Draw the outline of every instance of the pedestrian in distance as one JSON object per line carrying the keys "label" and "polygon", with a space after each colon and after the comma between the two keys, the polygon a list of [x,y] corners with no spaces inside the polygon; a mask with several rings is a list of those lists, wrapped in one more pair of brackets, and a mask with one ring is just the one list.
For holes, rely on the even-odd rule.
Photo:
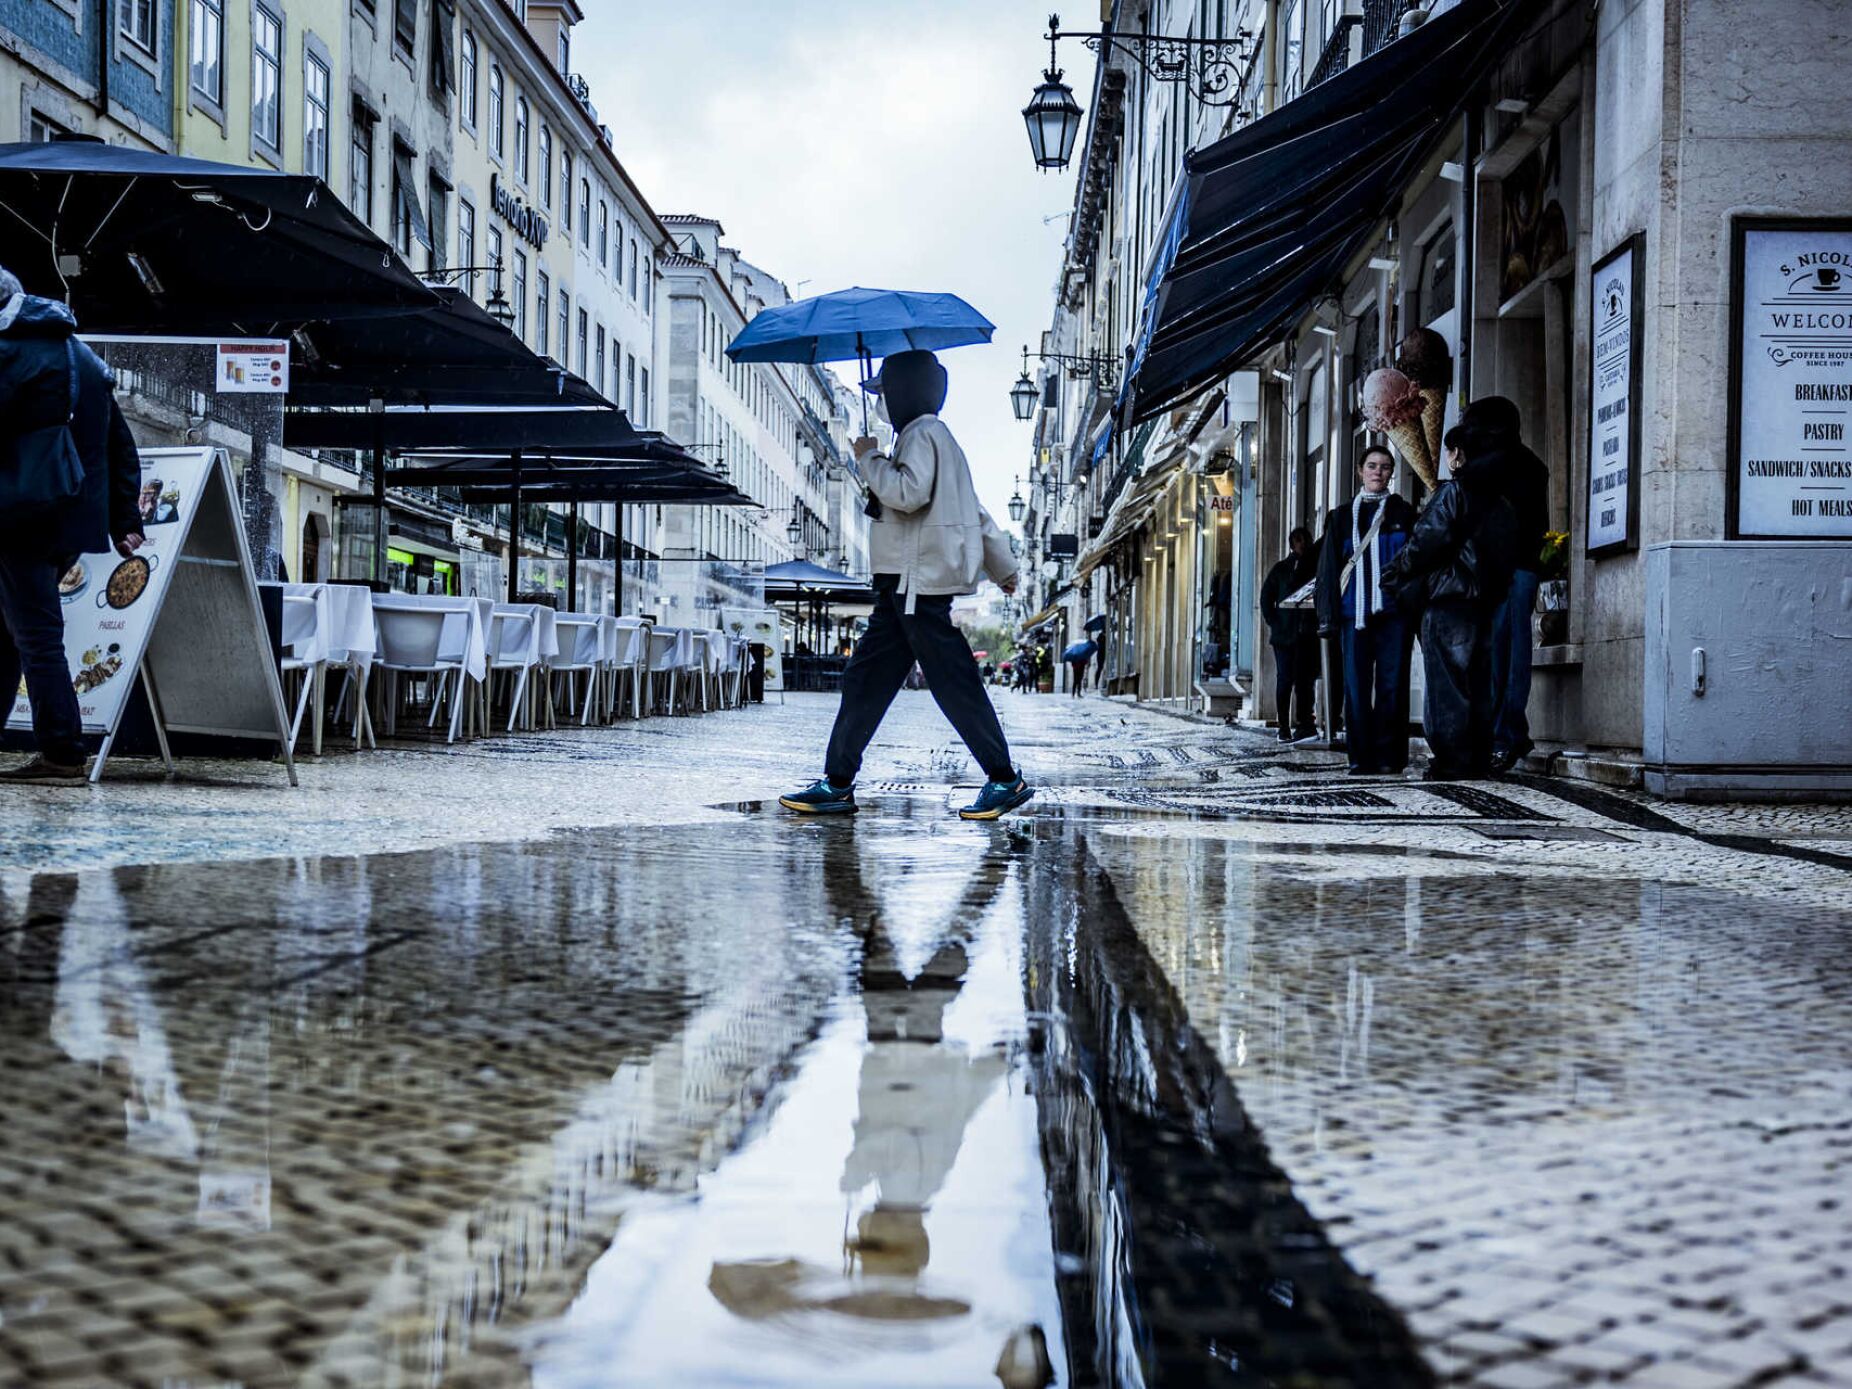
{"label": "pedestrian in distance", "polygon": [[958,812],[963,819],[993,820],[1024,803],[1034,794],[1014,763],[968,642],[950,616],[954,596],[974,593],[984,575],[1013,595],[1019,576],[1007,539],[978,501],[964,453],[939,415],[948,390],[946,372],[931,352],[915,350],[886,357],[876,383],[882,415],[896,432],[891,455],[866,435],[854,441],[854,454],[871,499],[870,552],[875,598],[873,614],[842,676],[840,706],[827,749],[822,780],[779,799],[784,807],[805,814],[854,813],[854,786],[866,748],[916,660],[939,707],[975,757],[987,780],[976,799]]}
{"label": "pedestrian in distance", "polygon": [[1437,781],[1484,777],[1491,773],[1491,742],[1494,713],[1491,678],[1492,621],[1510,588],[1518,522],[1496,474],[1501,440],[1482,426],[1455,425],[1443,439],[1451,476],[1434,493],[1406,542],[1384,569],[1383,590],[1401,613],[1419,609],[1426,692],[1423,726],[1432,757],[1424,779]]}
{"label": "pedestrian in distance", "polygon": [[1289,742],[1315,734],[1314,689],[1319,667],[1318,642],[1314,621],[1303,609],[1283,607],[1285,601],[1315,579],[1316,559],[1310,529],[1299,525],[1289,534],[1289,554],[1270,569],[1262,586],[1260,604],[1274,654],[1276,707],[1280,742]]}
{"label": "pedestrian in distance", "polygon": [[1516,526],[1513,575],[1510,589],[1494,615],[1490,667],[1494,706],[1492,770],[1502,775],[1533,749],[1527,714],[1533,659],[1531,615],[1536,603],[1544,538],[1549,529],[1549,468],[1520,438],[1521,415],[1513,401],[1494,395],[1470,403],[1461,414],[1461,427],[1483,431],[1488,439],[1486,460],[1501,491],[1513,510]]}
{"label": "pedestrian in distance", "polygon": [[1325,519],[1319,553],[1315,600],[1320,636],[1338,639],[1343,673],[1349,771],[1355,775],[1398,774],[1406,768],[1408,753],[1409,660],[1414,631],[1383,588],[1383,573],[1406,543],[1418,519],[1413,505],[1391,490],[1396,464],[1388,448],[1375,444],[1365,449],[1357,470],[1359,489],[1349,504],[1334,508]]}
{"label": "pedestrian in distance", "polygon": [[1068,646],[1063,653],[1063,661],[1069,667],[1070,675],[1071,694],[1077,698],[1084,690],[1087,671],[1095,653],[1096,643],[1089,637]]}
{"label": "pedestrian in distance", "polygon": [[76,321],[65,304],[25,293],[15,275],[0,266],[0,468],[14,483],[8,495],[34,490],[21,480],[44,476],[52,451],[74,450],[82,475],[74,493],[41,501],[16,501],[0,519],[0,695],[9,711],[23,673],[31,709],[37,753],[25,764],[0,772],[0,782],[81,783],[86,773],[81,714],[65,651],[59,580],[81,554],[115,550],[126,559],[142,546],[141,467],[133,438],[113,397],[113,378],[100,359],[76,337]]}

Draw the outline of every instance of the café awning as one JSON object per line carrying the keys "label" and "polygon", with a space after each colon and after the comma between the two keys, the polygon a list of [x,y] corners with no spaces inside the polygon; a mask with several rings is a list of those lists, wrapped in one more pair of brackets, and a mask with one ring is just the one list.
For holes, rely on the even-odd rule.
{"label": "caf\u00e9 awning", "polygon": [[435,305],[437,296],[317,178],[75,139],[0,145],[0,257],[32,293],[68,301],[84,333],[222,337],[279,335],[305,322],[396,315]]}
{"label": "caf\u00e9 awning", "polygon": [[290,410],[284,418],[284,443],[291,448],[418,450],[507,450],[518,448],[535,457],[573,449],[633,446],[662,439],[661,435],[637,430],[623,411],[611,407],[552,409],[492,409]]}
{"label": "caf\u00e9 awning", "polygon": [[766,567],[764,574],[764,590],[767,600],[816,598],[825,601],[867,602],[872,596],[872,585],[867,581],[803,560],[794,560]]}
{"label": "caf\u00e9 awning", "polygon": [[1195,394],[1274,342],[1332,283],[1369,239],[1447,124],[1455,118],[1529,9],[1523,0],[1462,0],[1458,5],[1251,125],[1186,157],[1184,184],[1159,243],[1144,297],[1142,325],[1126,387],[1133,418],[1144,419]]}
{"label": "caf\u00e9 awning", "polygon": [[303,330],[310,349],[293,359],[289,398],[291,406],[364,407],[376,399],[390,405],[481,407],[610,406],[598,391],[558,363],[538,355],[460,289],[436,289],[437,303],[427,310],[376,321],[314,323]]}

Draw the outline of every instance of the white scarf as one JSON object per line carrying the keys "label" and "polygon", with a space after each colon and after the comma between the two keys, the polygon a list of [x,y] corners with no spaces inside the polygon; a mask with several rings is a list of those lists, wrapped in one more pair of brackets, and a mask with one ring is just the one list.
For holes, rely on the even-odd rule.
{"label": "white scarf", "polygon": [[[1380,533],[1390,492],[1374,493],[1359,492],[1354,496],[1351,511],[1351,539],[1357,586],[1354,604],[1354,626],[1358,631],[1364,628],[1369,617],[1378,614],[1383,610],[1384,600],[1380,585],[1381,566]],[[1361,507],[1366,500],[1376,501],[1377,509],[1367,534],[1359,534]],[[1368,563],[1364,562],[1366,545],[1368,549]]]}

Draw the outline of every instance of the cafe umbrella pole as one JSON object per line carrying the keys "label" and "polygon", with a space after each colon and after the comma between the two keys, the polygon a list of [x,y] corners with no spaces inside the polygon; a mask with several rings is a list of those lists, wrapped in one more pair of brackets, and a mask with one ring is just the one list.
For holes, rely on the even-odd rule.
{"label": "cafe umbrella pole", "polygon": [[384,460],[385,456],[384,438],[386,421],[383,406],[375,413],[374,442],[372,453],[372,478],[375,528],[372,578],[377,589],[383,592],[386,586],[386,554],[388,531],[386,512],[386,484]]}
{"label": "cafe umbrella pole", "polygon": [[518,590],[518,566],[521,544],[522,454],[517,450],[511,454],[512,475],[511,492],[509,567],[507,586],[507,601],[514,604]]}
{"label": "cafe umbrella pole", "polygon": [[580,610],[577,600],[577,578],[580,505],[576,499],[569,504],[567,548],[567,595],[566,610],[572,612]]}

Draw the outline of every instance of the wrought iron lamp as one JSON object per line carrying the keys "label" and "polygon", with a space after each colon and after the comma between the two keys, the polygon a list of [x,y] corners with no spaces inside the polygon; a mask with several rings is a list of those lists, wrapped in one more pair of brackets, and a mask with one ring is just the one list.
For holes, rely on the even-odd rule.
{"label": "wrought iron lamp", "polygon": [[1021,523],[1027,508],[1020,489],[1020,478],[1018,478],[1011,498],[1007,505],[1007,509],[1012,522]]}
{"label": "wrought iron lamp", "polygon": [[1058,34],[1058,16],[1050,15],[1050,62],[1043,79],[1022,112],[1036,165],[1042,171],[1065,169],[1070,161],[1083,113],[1070,88],[1063,81],[1063,71],[1057,66],[1056,41]]}

